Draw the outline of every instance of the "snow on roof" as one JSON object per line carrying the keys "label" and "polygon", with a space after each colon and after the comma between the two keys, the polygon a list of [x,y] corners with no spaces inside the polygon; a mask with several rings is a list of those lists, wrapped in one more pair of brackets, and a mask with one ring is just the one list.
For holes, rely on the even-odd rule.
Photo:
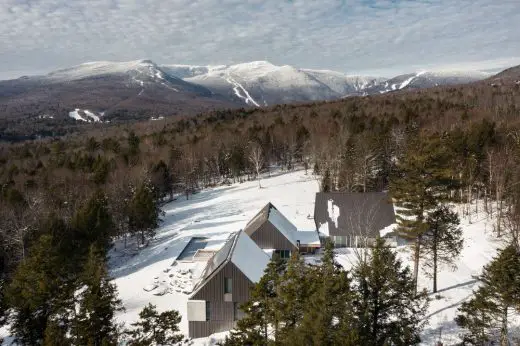
{"label": "snow on roof", "polygon": [[294,233],[295,240],[300,241],[300,245],[302,246],[309,245],[316,245],[320,246],[321,245],[319,237],[318,232],[314,231],[298,231]]}
{"label": "snow on roof", "polygon": [[397,229],[398,225],[397,223],[394,223],[384,228],[379,231],[380,235],[380,237],[384,237],[392,233]]}
{"label": "snow on roof", "polygon": [[297,228],[284,216],[274,207],[270,209],[269,216],[269,221],[292,243],[296,246],[296,240],[294,237],[294,233],[297,232]]}
{"label": "snow on roof", "polygon": [[254,283],[258,282],[263,275],[266,268],[269,262],[269,257],[248,235],[241,231],[238,236],[236,243],[232,251],[231,261],[250,281]]}
{"label": "snow on roof", "polygon": [[328,223],[329,222],[323,222],[319,227],[318,231],[325,236],[330,236],[329,228]]}

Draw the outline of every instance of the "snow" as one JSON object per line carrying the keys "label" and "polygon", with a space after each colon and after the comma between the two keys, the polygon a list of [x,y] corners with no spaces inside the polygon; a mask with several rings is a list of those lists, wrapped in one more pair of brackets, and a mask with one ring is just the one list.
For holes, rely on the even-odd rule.
{"label": "snow", "polygon": [[[69,112],[69,117],[79,121],[90,122],[94,121],[95,122],[99,122],[101,121],[100,116],[101,116],[105,113],[101,113],[99,116],[92,112],[88,110],[82,110],[78,108],[77,108],[73,111]],[[84,117],[79,113],[82,113],[86,116]]]}
{"label": "snow", "polygon": [[[236,82],[233,78],[227,76],[226,81],[229,83],[233,86],[233,90],[236,96],[244,100],[246,104],[252,104],[256,106],[256,107],[260,107],[258,103],[251,97],[249,93],[240,83]],[[244,95],[241,94],[243,93]]]}
{"label": "snow", "polygon": [[255,283],[258,282],[263,275],[264,271],[268,264],[270,259],[268,255],[254,243],[252,239],[243,232],[240,232],[234,249],[232,255],[231,260],[240,271],[250,280]]}
{"label": "snow", "polygon": [[328,222],[326,222],[320,225],[318,230],[320,234],[322,234],[324,236],[329,236],[330,234],[328,224]]}
{"label": "snow", "polygon": [[296,226],[291,223],[285,216],[276,209],[272,208],[269,213],[269,220],[277,229],[281,231],[290,242],[296,245],[296,240],[294,237],[297,230]]}
{"label": "snow", "polygon": [[47,75],[47,77],[54,80],[67,81],[76,80],[91,77],[110,74],[125,74],[132,71],[146,72],[152,78],[164,79],[157,69],[157,66],[152,62],[148,60],[135,60],[124,62],[103,61],[89,62],[68,68],[55,71]]}
{"label": "snow", "polygon": [[[438,276],[438,294],[431,293],[432,281],[422,269],[419,278],[418,289],[427,289],[431,300],[427,314],[430,322],[421,335],[422,341],[421,345],[434,345],[438,341],[442,341],[444,345],[453,345],[460,342],[458,335],[461,332],[454,321],[460,304],[470,298],[472,291],[478,287],[478,281],[474,278],[481,273],[483,267],[495,256],[497,249],[504,245],[493,236],[492,231],[494,220],[483,213],[471,215],[471,222],[466,218],[461,218],[461,225],[464,235],[464,248],[460,256],[456,261],[456,269],[441,267]],[[364,252],[359,249],[337,249],[336,254],[336,259],[344,268],[349,269],[357,262],[357,258]],[[395,250],[405,265],[413,266],[413,261],[410,249],[405,246],[398,246]],[[391,230],[395,223],[381,231],[382,233]]]}
{"label": "snow", "polygon": [[380,237],[384,237],[389,234],[395,231],[395,230],[398,226],[398,224],[396,223],[389,225],[388,226],[384,228],[379,231]]}
{"label": "snow", "polygon": [[[300,170],[262,178],[263,188],[259,189],[256,181],[209,189],[192,196],[189,200],[179,199],[164,206],[164,221],[157,231],[156,238],[146,247],[138,251],[133,248],[124,250],[123,241],[118,241],[110,252],[109,267],[126,310],[117,316],[119,321],[129,324],[138,319],[138,313],[149,303],[156,304],[159,311],[177,309],[183,317],[180,326],[181,332],[188,335],[187,310],[187,300],[205,268],[204,262],[177,262],[177,257],[192,237],[208,237],[208,244],[205,249],[220,249],[232,233],[238,231],[269,202],[280,208],[285,216],[299,229],[315,229],[314,220],[306,216],[314,213],[314,199],[319,185],[314,178]],[[429,324],[421,335],[423,345],[434,345],[442,332],[441,341],[446,345],[457,344],[460,331],[453,320],[462,301],[466,301],[478,286],[475,276],[480,274],[483,266],[489,262],[503,244],[496,240],[492,232],[494,219],[483,213],[474,214],[471,219],[461,218],[465,244],[461,255],[456,261],[457,269],[442,267],[438,275],[438,294],[430,294],[431,302],[428,312]],[[248,276],[257,279],[261,274],[254,264],[258,261],[265,263],[266,253],[252,253],[250,242],[245,238],[238,241],[233,259]],[[336,261],[348,269],[355,263],[361,249],[336,249]],[[394,249],[405,265],[412,265],[411,251],[404,245]],[[220,333],[209,337],[195,340],[193,345],[213,345],[227,334]],[[418,286],[431,291],[431,280],[421,271]],[[306,262],[319,263],[320,257],[306,257]],[[327,234],[326,223],[320,227],[320,232]],[[8,335],[5,329],[0,335]]]}
{"label": "snow", "polygon": [[422,71],[415,74],[415,75],[406,80],[402,83],[401,84],[398,89],[402,89],[409,85],[413,80],[422,75],[426,73],[426,71]]}
{"label": "snow", "polygon": [[293,236],[297,240],[299,240],[301,245],[320,245],[320,241],[318,233],[315,231],[296,231]]}
{"label": "snow", "polygon": [[[312,175],[305,175],[303,170],[262,178],[262,189],[259,190],[257,181],[253,181],[205,190],[192,196],[187,200],[179,199],[164,206],[164,220],[157,232],[156,238],[146,247],[139,251],[124,249],[122,241],[116,243],[110,254],[109,267],[126,310],[118,315],[118,320],[128,324],[137,320],[139,311],[149,303],[156,305],[159,312],[174,309],[179,311],[183,317],[180,326],[182,333],[188,335],[187,308],[188,297],[192,293],[194,284],[199,281],[206,263],[202,262],[179,262],[175,260],[192,237],[208,236],[208,244],[204,250],[220,249],[230,234],[244,228],[248,221],[256,215],[260,209],[270,202],[283,209],[284,215],[300,229],[315,229],[314,221],[306,217],[314,212],[314,197],[319,188],[317,182]],[[196,345],[212,344],[211,339],[219,340],[214,336],[209,338],[197,339]],[[258,268],[246,268],[250,277],[258,277]],[[159,286],[148,293],[144,289],[157,284]],[[244,253],[241,246],[237,251],[237,256],[242,257]],[[164,295],[154,295],[157,291]],[[165,286],[168,290],[163,292]]]}
{"label": "snow", "polygon": [[334,223],[336,228],[338,228],[338,219],[340,215],[340,210],[338,206],[333,203],[335,202],[331,199],[329,199],[327,205],[328,214],[331,221],[332,220]]}

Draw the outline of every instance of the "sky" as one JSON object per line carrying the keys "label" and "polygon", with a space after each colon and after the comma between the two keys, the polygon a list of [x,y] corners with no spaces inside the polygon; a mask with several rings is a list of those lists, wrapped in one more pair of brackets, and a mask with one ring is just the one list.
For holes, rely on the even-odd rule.
{"label": "sky", "polygon": [[90,61],[105,60],[118,61],[150,59],[159,64],[229,64],[259,60],[266,60],[278,65],[286,64],[304,68],[327,69],[353,74],[389,76],[426,69],[467,69],[492,70],[520,64],[520,0],[48,0],[0,0],[0,79],[16,78],[22,75],[40,74]]}

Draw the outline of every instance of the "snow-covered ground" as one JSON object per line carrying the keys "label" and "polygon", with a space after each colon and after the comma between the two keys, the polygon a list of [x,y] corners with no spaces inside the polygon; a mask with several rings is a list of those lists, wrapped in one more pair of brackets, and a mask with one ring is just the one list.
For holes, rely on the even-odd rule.
{"label": "snow-covered ground", "polygon": [[[149,302],[157,305],[160,310],[178,309],[184,317],[181,323],[181,330],[187,335],[186,304],[190,289],[189,275],[194,283],[203,268],[203,263],[179,263],[175,266],[171,266],[192,236],[205,236],[209,238],[207,249],[218,249],[231,232],[241,229],[266,203],[271,202],[292,222],[301,230],[314,229],[313,215],[315,194],[318,190],[318,184],[311,174],[305,175],[304,170],[264,177],[261,190],[256,181],[242,183],[203,191],[187,200],[183,198],[168,204],[163,208],[166,213],[163,224],[157,233],[157,238],[137,255],[120,257],[121,243],[112,254],[111,270],[127,311],[119,316],[120,320],[130,322],[135,320],[139,311]],[[465,242],[464,249],[457,263],[457,269],[443,268],[438,277],[438,294],[431,294],[431,301],[428,313],[429,323],[422,335],[424,345],[431,345],[440,338],[446,346],[457,342],[458,331],[454,319],[458,306],[470,296],[477,283],[474,277],[480,273],[483,266],[490,261],[501,244],[494,239],[492,232],[493,220],[483,213],[471,215],[471,222],[462,218]],[[351,249],[339,249],[337,253],[337,261],[347,269],[355,262],[355,251]],[[401,247],[396,250],[406,264],[412,265],[410,253],[406,247]],[[431,280],[422,272],[419,285],[431,291]],[[220,336],[197,340],[200,345],[210,344]],[[184,275],[179,274],[179,270],[192,270]],[[154,287],[158,287],[148,292],[143,289]]]}
{"label": "snow-covered ground", "polygon": [[[263,179],[261,189],[258,188],[258,182],[254,181],[206,190],[192,196],[187,200],[183,197],[164,206],[165,215],[163,224],[157,231],[156,239],[138,253],[124,250],[122,243],[118,243],[110,255],[111,274],[115,279],[120,296],[127,311],[118,316],[118,320],[130,323],[138,319],[138,314],[146,304],[151,303],[157,305],[159,311],[177,309],[182,314],[181,331],[188,335],[187,308],[187,300],[193,284],[200,275],[204,266],[203,262],[186,263],[174,261],[193,236],[204,236],[210,238],[205,249],[219,249],[230,234],[244,228],[247,222],[270,201],[290,220],[301,230],[311,230],[315,228],[313,218],[315,194],[318,190],[318,183],[311,174],[305,175],[304,170],[289,173],[274,173],[272,177]],[[198,344],[210,343],[212,338],[198,340]]]}
{"label": "snow-covered ground", "polygon": [[[164,206],[164,221],[158,230],[156,238],[140,251],[124,249],[122,243],[118,243],[110,253],[110,272],[114,279],[127,312],[118,315],[119,320],[130,324],[138,318],[138,314],[148,302],[157,305],[159,311],[177,309],[182,314],[181,331],[187,336],[188,329],[186,305],[189,294],[204,267],[204,262],[184,262],[175,260],[193,236],[209,238],[206,250],[219,249],[230,234],[242,228],[266,203],[271,202],[300,230],[311,230],[315,228],[313,218],[315,193],[319,190],[317,181],[312,175],[301,170],[288,173],[277,173],[263,179],[261,190],[255,181],[209,189],[192,196],[187,200],[183,197]],[[439,339],[446,345],[454,345],[458,340],[458,331],[454,319],[458,306],[469,297],[478,284],[474,278],[491,259],[501,244],[494,239],[492,232],[493,220],[482,213],[471,215],[471,223],[466,219],[462,219],[465,243],[463,253],[457,261],[457,269],[443,268],[438,277],[438,295],[430,294],[431,301],[428,313],[429,323],[422,335],[423,345],[434,345]],[[349,269],[355,261],[355,249],[338,249],[336,259],[343,266]],[[195,345],[212,345],[226,334],[221,333],[207,338],[195,340]],[[413,265],[408,248],[401,247],[396,250],[406,264]],[[420,285],[431,291],[431,280],[421,272]]]}

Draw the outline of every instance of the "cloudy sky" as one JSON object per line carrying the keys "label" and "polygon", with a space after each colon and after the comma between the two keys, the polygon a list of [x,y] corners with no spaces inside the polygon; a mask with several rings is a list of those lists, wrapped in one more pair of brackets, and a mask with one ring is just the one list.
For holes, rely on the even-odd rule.
{"label": "cloudy sky", "polygon": [[276,64],[288,64],[300,67],[338,70],[347,73],[377,74],[386,76],[423,69],[447,68],[490,69],[520,64],[520,0],[51,0],[0,0],[0,79],[12,78],[27,74],[45,73],[58,68],[96,60],[111,60],[120,61],[147,58],[161,64],[172,63],[197,64],[226,64],[258,60],[267,60]]}

